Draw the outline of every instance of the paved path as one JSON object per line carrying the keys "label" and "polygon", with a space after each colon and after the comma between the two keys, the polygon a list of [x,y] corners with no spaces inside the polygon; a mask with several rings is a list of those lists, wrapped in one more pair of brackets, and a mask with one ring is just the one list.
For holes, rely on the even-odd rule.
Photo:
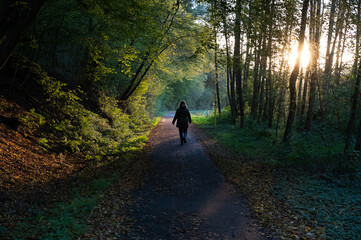
{"label": "paved path", "polygon": [[173,114],[167,114],[152,133],[150,140],[153,147],[151,155],[154,162],[144,186],[133,195],[138,202],[130,208],[130,215],[134,220],[130,231],[125,239],[237,239],[267,239],[259,230],[251,216],[251,213],[244,198],[238,193],[233,185],[227,183],[220,171],[215,167],[194,135],[194,128],[190,125],[187,144],[181,146],[178,134],[178,129],[171,124]]}

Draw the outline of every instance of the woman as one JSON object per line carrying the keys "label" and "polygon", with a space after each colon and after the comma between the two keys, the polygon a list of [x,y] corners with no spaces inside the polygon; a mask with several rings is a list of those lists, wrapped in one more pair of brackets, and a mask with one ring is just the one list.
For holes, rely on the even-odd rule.
{"label": "woman", "polygon": [[186,103],[185,101],[181,101],[178,106],[178,108],[173,119],[172,123],[174,126],[175,121],[177,120],[176,128],[177,127],[178,127],[180,136],[181,144],[186,143],[187,132],[188,126],[188,122],[191,123],[191,118],[189,110],[188,111]]}

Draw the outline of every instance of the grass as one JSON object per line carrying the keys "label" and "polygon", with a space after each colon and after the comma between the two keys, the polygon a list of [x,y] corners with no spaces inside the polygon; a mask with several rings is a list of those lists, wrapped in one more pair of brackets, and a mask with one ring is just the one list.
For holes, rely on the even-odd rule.
{"label": "grass", "polygon": [[[259,124],[246,120],[246,127],[242,129],[230,123],[228,113],[226,113],[216,121],[218,125],[214,126],[212,116],[202,114],[193,116],[194,123],[205,130],[207,134],[213,138],[215,142],[233,154],[234,158],[225,157],[220,154],[214,160],[228,179],[238,185],[247,197],[250,205],[262,223],[266,227],[279,237],[287,239],[361,239],[361,175],[359,154],[343,155],[344,137],[340,135],[326,131],[314,130],[314,134],[306,134],[302,132],[294,132],[291,142],[286,144],[282,143],[281,136],[276,137],[275,129],[268,129]],[[325,139],[321,138],[320,131]]]}
{"label": "grass", "polygon": [[88,186],[91,190],[87,196],[82,196],[78,188],[74,188],[74,195],[72,199],[67,202],[60,202],[48,209],[42,209],[38,208],[30,209],[26,217],[22,218],[17,224],[16,228],[10,235],[12,239],[27,239],[36,237],[38,239],[71,239],[79,237],[85,233],[88,228],[86,224],[84,223],[83,218],[88,216],[100,197],[106,186],[110,184],[110,181],[102,178],[93,180]]}

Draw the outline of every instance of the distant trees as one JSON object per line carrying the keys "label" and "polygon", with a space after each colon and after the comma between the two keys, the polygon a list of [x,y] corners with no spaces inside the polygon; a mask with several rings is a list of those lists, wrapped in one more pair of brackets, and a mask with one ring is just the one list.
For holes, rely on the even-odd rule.
{"label": "distant trees", "polygon": [[[227,83],[226,89],[230,108],[234,122],[238,122],[241,127],[245,127],[245,119],[250,118],[269,128],[284,127],[283,141],[287,142],[291,139],[293,125],[297,124],[297,129],[311,133],[315,131],[320,134],[319,126],[332,126],[337,125],[339,130],[346,130],[347,137],[345,150],[350,148],[350,144],[356,139],[355,145],[360,144],[360,138],[355,131],[356,122],[361,121],[357,113],[360,107],[359,100],[358,74],[360,39],[360,1],[330,1],[326,4],[320,0],[288,1],[275,0],[271,1],[259,1],[239,0],[227,1],[217,0],[217,9],[208,9],[220,14],[219,31],[223,37]],[[307,66],[299,48],[298,57],[291,54],[297,40],[301,47],[304,40],[307,44],[306,49],[310,58]],[[352,55],[355,63],[350,64]],[[347,98],[352,98],[351,103]],[[325,41],[325,45],[320,44]]]}

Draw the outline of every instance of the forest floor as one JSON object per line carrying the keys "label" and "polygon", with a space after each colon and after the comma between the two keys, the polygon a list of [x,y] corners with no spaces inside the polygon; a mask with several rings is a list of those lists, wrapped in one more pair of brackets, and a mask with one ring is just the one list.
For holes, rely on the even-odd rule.
{"label": "forest floor", "polygon": [[[149,145],[152,150],[150,154],[152,165],[143,186],[139,189],[131,193],[132,202],[125,203],[117,201],[117,194],[111,194],[114,198],[107,196],[103,202],[98,205],[99,211],[94,211],[91,218],[93,223],[90,231],[86,234],[85,238],[95,237],[99,238],[103,237],[129,239],[267,239],[265,232],[261,230],[248,207],[245,199],[233,184],[228,183],[219,170],[210,160],[198,138],[198,129],[191,125],[189,129],[189,136],[186,144],[180,145],[178,129],[171,124],[172,114],[167,114],[152,132],[149,141]],[[120,218],[124,218],[120,212],[118,204],[122,204],[122,209],[126,209],[126,219],[122,224],[129,227],[120,234],[116,232],[117,224],[113,224]],[[116,188],[109,188],[112,193],[116,193]]]}
{"label": "forest floor", "polygon": [[256,218],[261,222],[262,226],[270,230],[278,239],[361,239],[361,191],[361,174],[359,160],[352,155],[347,157],[342,154],[343,138],[335,136],[326,136],[330,144],[326,145],[318,136],[304,136],[300,134],[294,137],[291,145],[285,145],[280,142],[274,142],[274,133],[261,125],[249,126],[243,129],[223,119],[217,119],[217,124],[215,128],[212,118],[193,114],[193,120],[200,129],[200,138],[203,145],[213,162],[222,172],[227,180],[237,185],[246,198],[250,207],[255,213]]}

